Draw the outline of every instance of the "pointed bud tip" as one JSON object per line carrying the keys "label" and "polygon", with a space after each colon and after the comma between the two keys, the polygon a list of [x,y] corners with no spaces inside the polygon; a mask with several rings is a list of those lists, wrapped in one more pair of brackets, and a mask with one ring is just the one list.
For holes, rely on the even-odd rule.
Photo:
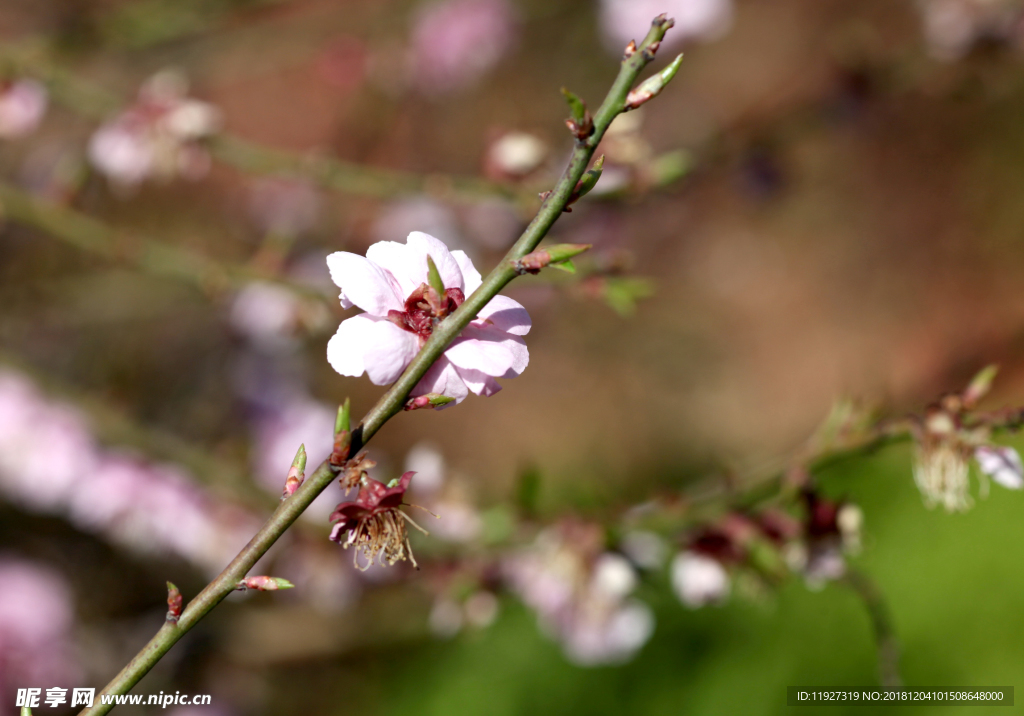
{"label": "pointed bud tip", "polygon": [[440,276],[439,271],[432,257],[428,253],[427,257],[428,275],[428,285],[437,292],[438,296],[443,296],[445,293],[445,289],[443,281]]}
{"label": "pointed bud tip", "polygon": [[405,410],[408,411],[423,409],[433,409],[441,407],[453,402],[455,399],[451,397],[435,393],[429,393],[411,399],[406,403]]}

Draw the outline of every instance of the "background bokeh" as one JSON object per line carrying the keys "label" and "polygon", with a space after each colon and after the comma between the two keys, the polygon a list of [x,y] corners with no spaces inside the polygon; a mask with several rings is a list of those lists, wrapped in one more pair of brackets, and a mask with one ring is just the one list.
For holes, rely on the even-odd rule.
{"label": "background bokeh", "polygon": [[[183,641],[136,690],[213,693],[209,714],[781,713],[789,684],[876,684],[877,654],[865,605],[839,583],[811,591],[800,578],[697,611],[679,604],[666,568],[640,570],[635,597],[652,607],[656,629],[624,664],[575,664],[514,594],[502,589],[453,622],[446,610],[457,564],[485,560],[509,537],[512,506],[534,484],[533,521],[549,525],[566,516],[610,524],[632,504],[725,483],[732,492],[783,467],[840,397],[855,397],[891,416],[918,410],[989,363],[1001,364],[991,406],[1024,403],[1024,203],[1024,4],[1013,0],[437,0],[74,0],[4,0],[0,13],[0,270],[0,714],[14,713],[13,689],[27,685],[102,686],[161,624],[167,578],[191,597],[233,555],[274,505],[295,448],[304,441],[315,464],[328,452],[335,405],[350,396],[358,416],[383,392],[367,380],[339,377],[323,356],[341,317],[323,258],[427,230],[489,270],[525,224],[571,148],[560,87],[567,86],[596,107],[614,75],[622,46],[661,11],[679,20],[659,57],[686,52],[674,83],[609,138],[606,186],[558,220],[553,240],[595,244],[576,278],[526,277],[506,291],[531,311],[530,368],[495,397],[397,416],[373,441],[378,476],[390,480],[408,466],[421,470],[422,495],[443,518],[436,537],[413,540],[425,569],[353,572],[349,553],[327,542],[326,514],[341,495],[334,487],[263,565],[299,585],[287,594],[235,595]],[[926,510],[911,478],[911,448],[900,445],[840,462],[815,476],[825,494],[857,503],[864,512],[863,550],[851,562],[876,582],[891,610],[905,682],[912,685],[1015,685],[1024,668],[1020,512],[1024,495],[996,488],[964,515]],[[216,108],[227,139],[200,137],[165,164],[131,176],[132,137],[105,153],[95,148],[97,128],[112,126],[151,76],[169,68],[189,80],[188,93]],[[118,248],[106,254],[89,247],[83,215],[109,226]],[[33,97],[11,99],[11,86],[29,77],[46,109],[33,119]],[[224,274],[173,268],[196,254]],[[137,256],[147,240],[180,252]],[[347,163],[403,172],[364,175]],[[271,161],[276,150],[296,159],[286,167]]]}

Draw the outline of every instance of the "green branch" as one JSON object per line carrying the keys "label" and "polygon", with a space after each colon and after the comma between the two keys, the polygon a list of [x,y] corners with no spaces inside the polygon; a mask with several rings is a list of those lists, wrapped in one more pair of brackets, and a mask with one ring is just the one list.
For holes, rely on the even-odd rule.
{"label": "green branch", "polygon": [[[400,378],[367,414],[352,433],[350,454],[355,454],[377,433],[386,421],[403,409],[412,390],[448,346],[492,298],[518,274],[514,262],[534,250],[566,208],[600,141],[613,119],[627,108],[627,95],[643,69],[653,57],[652,46],[656,47],[672,24],[664,15],[653,21],[650,31],[638,49],[623,60],[615,82],[595,115],[593,133],[577,142],[568,165],[553,191],[549,193],[536,216],[503,260],[453,314],[439,324],[428,341]],[[325,461],[298,489],[292,497],[284,501],[260,530],[224,571],[189,603],[176,623],[167,622],[151,640],[103,690],[100,694],[123,694],[129,691],[183,635],[233,591],[236,585],[314,500],[336,477],[329,461]],[[81,716],[96,716],[109,712],[114,705],[103,705],[98,695],[94,706],[81,712]]]}

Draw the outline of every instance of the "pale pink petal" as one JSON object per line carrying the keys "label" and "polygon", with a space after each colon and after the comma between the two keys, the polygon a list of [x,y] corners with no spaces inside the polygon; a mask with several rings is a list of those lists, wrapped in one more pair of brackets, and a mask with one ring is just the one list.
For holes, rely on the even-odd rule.
{"label": "pale pink petal", "polygon": [[464,281],[464,292],[467,297],[477,290],[482,283],[481,275],[465,252],[461,250],[451,251],[452,256],[460,268]]}
{"label": "pale pink petal", "polygon": [[418,384],[411,394],[417,396],[429,393],[435,393],[454,398],[455,402],[447,405],[459,404],[468,396],[468,389],[460,374],[446,357],[442,356],[428,371]]}
{"label": "pale pink petal", "polygon": [[365,349],[363,354],[364,366],[371,381],[377,385],[386,385],[395,381],[414,358],[419,349],[418,339],[412,334],[385,320],[375,322],[365,334]]}
{"label": "pale pink petal", "polygon": [[505,344],[500,341],[492,340],[485,336],[479,338],[471,337],[477,334],[472,325],[463,332],[461,337],[446,350],[445,354],[454,365],[460,369],[477,370],[492,376],[503,376],[512,368],[516,358]]}
{"label": "pale pink petal", "polygon": [[529,362],[529,352],[524,339],[518,336],[506,334],[508,336],[502,344],[510,351],[513,357],[513,364],[507,373],[501,377],[510,378],[520,375],[526,368]]}
{"label": "pale pink petal", "polygon": [[1014,448],[1004,446],[984,445],[975,449],[975,457],[982,472],[990,477],[999,484],[1009,489],[1024,489],[1024,465],[1019,454]]}
{"label": "pale pink petal", "polygon": [[462,369],[458,369],[458,373],[467,386],[473,393],[487,397],[493,395],[501,390],[502,386],[492,377],[476,370]]}
{"label": "pale pink petal", "polygon": [[389,310],[404,310],[404,297],[399,297],[395,286],[385,270],[366,258],[349,252],[335,252],[326,257],[332,279],[342,290],[341,298],[343,307],[355,305],[376,316],[385,316]]}
{"label": "pale pink petal", "polygon": [[342,375],[354,377],[362,375],[365,369],[364,362],[364,356],[365,348],[368,344],[368,334],[370,329],[379,319],[368,314],[361,314],[342,321],[335,335],[329,340],[327,348],[327,358],[332,367]]}
{"label": "pale pink petal", "polygon": [[437,267],[445,288],[457,288],[464,291],[464,277],[458,264],[443,242],[423,232],[411,232],[406,240],[410,253],[414,253],[418,257],[412,260],[412,271],[409,277],[418,285],[427,281],[427,269],[426,256],[430,255]]}
{"label": "pale pink petal", "polygon": [[532,323],[529,314],[523,306],[514,300],[505,296],[499,295],[493,298],[479,313],[477,318],[505,332],[515,335],[525,335],[529,333]]}
{"label": "pale pink petal", "polygon": [[366,257],[389,272],[396,282],[399,296],[407,297],[423,282],[414,282],[412,276],[416,273],[413,262],[419,256],[418,252],[410,251],[407,245],[391,241],[382,241],[373,244],[367,249]]}

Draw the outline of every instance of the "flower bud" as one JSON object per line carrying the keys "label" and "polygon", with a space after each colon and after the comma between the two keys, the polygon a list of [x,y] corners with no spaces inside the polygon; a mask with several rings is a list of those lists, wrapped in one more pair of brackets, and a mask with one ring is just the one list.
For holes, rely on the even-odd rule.
{"label": "flower bud", "polygon": [[406,403],[405,410],[408,411],[422,409],[435,409],[453,402],[454,398],[435,393],[429,393],[411,399]]}
{"label": "flower bud", "polygon": [[295,586],[286,579],[266,576],[254,576],[247,577],[237,583],[236,590],[243,591],[252,589],[262,591],[273,591],[293,588]]}
{"label": "flower bud", "polygon": [[962,395],[962,402],[964,407],[971,408],[990,391],[994,379],[998,371],[998,366],[993,364],[984,368],[974,376]]}
{"label": "flower bud", "polygon": [[282,499],[285,499],[293,494],[303,482],[305,477],[304,472],[307,460],[307,456],[304,445],[305,444],[301,444],[290,468],[286,478]]}
{"label": "flower bud", "polygon": [[167,599],[168,609],[166,620],[172,624],[176,624],[182,612],[183,602],[183,598],[179,589],[172,582],[167,582],[168,595]]}
{"label": "flower bud", "polygon": [[428,279],[429,286],[436,292],[438,299],[445,294],[445,287],[435,263],[430,255],[427,255]]}
{"label": "flower bud", "polygon": [[347,463],[351,445],[351,432],[348,430],[343,430],[335,434],[334,444],[331,455],[329,459],[330,464],[336,468],[339,468]]}
{"label": "flower bud", "polygon": [[625,110],[635,109],[659,94],[675,75],[680,67],[683,55],[679,54],[671,64],[660,72],[652,76],[643,82],[635,89],[629,92],[626,99]]}
{"label": "flower bud", "polygon": [[350,399],[346,398],[345,403],[339,406],[334,431],[336,435],[344,431],[350,431],[351,427],[350,408]]}
{"label": "flower bud", "polygon": [[624,51],[623,60],[628,59],[634,55],[637,49],[637,44],[636,46],[635,40],[630,40]]}
{"label": "flower bud", "polygon": [[574,93],[563,87],[561,91],[570,107],[571,117],[566,120],[566,124],[577,140],[584,140],[592,134],[594,129],[592,117],[589,112],[584,101]]}
{"label": "flower bud", "polygon": [[602,154],[595,162],[591,169],[584,173],[583,177],[578,182],[570,199],[569,204],[573,203],[587,194],[595,187],[602,174],[604,162],[604,157]]}
{"label": "flower bud", "polygon": [[[542,269],[550,265],[569,264],[571,267],[571,258],[586,251],[593,246],[589,244],[556,244],[539,249],[513,262],[518,274],[527,273],[536,274]],[[570,272],[574,272],[574,268],[570,268]]]}

